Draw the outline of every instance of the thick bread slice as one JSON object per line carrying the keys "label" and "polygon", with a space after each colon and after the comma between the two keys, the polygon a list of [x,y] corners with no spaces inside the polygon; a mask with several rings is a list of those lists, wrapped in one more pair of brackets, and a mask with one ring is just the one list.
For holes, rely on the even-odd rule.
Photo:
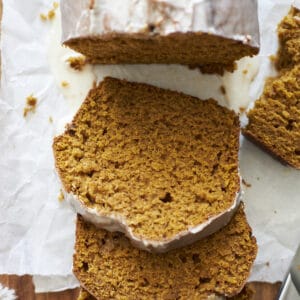
{"label": "thick bread slice", "polygon": [[64,134],[56,138],[53,146],[57,169],[64,186],[66,196],[83,216],[100,227],[112,231],[123,231],[137,247],[155,252],[162,252],[191,243],[214,232],[228,223],[238,205],[240,182],[238,167],[239,136],[240,130],[238,117],[231,111],[218,105],[214,100],[202,101],[194,97],[144,84],[134,83],[107,77],[99,86],[91,91],[69,127]]}
{"label": "thick bread slice", "polygon": [[105,230],[98,229],[93,225],[84,221],[79,215],[77,221],[76,242],[73,264],[73,270],[81,285],[92,295],[98,299],[205,299],[209,296],[215,295],[232,296],[237,295],[242,289],[247,279],[257,252],[256,241],[247,222],[242,204],[229,224],[219,231],[208,237],[189,246],[162,254],[153,254],[133,247],[127,238],[122,233],[111,233]]}

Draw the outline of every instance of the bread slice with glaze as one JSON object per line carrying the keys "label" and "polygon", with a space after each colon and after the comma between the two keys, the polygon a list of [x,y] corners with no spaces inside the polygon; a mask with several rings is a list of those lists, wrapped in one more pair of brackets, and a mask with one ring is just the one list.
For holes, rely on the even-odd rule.
{"label": "bread slice with glaze", "polygon": [[231,297],[240,293],[248,277],[257,252],[257,245],[247,221],[241,204],[235,215],[228,225],[212,235],[191,245],[162,254],[155,254],[135,248],[122,233],[112,233],[102,229],[98,229],[93,225],[84,221],[82,217],[78,215],[77,222],[75,252],[73,262],[73,271],[82,286],[97,299],[207,299],[214,296],[222,296]]}
{"label": "bread slice with glaze", "polygon": [[86,219],[107,230],[124,232],[137,247],[154,252],[163,252],[192,243],[216,231],[228,223],[237,207],[240,188],[240,178],[238,168],[238,159],[240,127],[238,116],[232,111],[220,106],[213,100],[202,101],[194,97],[144,84],[110,78],[106,78],[99,86],[91,91],[64,134],[55,138],[53,146],[56,166],[65,191],[65,196]]}

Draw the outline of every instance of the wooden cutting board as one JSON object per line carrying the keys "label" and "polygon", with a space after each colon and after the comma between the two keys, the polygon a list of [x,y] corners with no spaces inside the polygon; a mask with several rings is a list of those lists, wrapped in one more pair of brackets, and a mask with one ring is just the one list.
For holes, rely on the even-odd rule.
{"label": "wooden cutting board", "polygon": [[68,290],[63,292],[53,293],[35,294],[31,276],[28,275],[19,277],[14,275],[0,275],[0,283],[4,286],[8,287],[15,290],[19,300],[76,300],[79,292],[79,289]]}

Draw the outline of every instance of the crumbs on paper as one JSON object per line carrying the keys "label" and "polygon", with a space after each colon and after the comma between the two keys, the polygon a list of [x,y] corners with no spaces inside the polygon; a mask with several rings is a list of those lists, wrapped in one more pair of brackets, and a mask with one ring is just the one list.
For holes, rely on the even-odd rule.
{"label": "crumbs on paper", "polygon": [[58,196],[58,200],[59,202],[63,202],[64,200],[64,195],[61,189],[60,192]]}
{"label": "crumbs on paper", "polygon": [[86,58],[83,56],[78,56],[74,57],[70,57],[65,61],[70,64],[68,65],[75,70],[80,71],[83,69],[86,64]]}
{"label": "crumbs on paper", "polygon": [[65,88],[69,86],[69,83],[66,81],[62,81],[61,84],[61,86]]}
{"label": "crumbs on paper", "polygon": [[32,94],[26,98],[26,105],[23,111],[23,116],[26,117],[27,117],[28,113],[32,112],[33,113],[35,112],[37,103],[37,98],[35,97]]}
{"label": "crumbs on paper", "polygon": [[55,10],[56,11],[59,6],[58,2],[53,2],[52,9],[49,10],[48,13],[45,14],[43,13],[40,14],[40,17],[42,21],[52,20],[55,16],[56,14]]}

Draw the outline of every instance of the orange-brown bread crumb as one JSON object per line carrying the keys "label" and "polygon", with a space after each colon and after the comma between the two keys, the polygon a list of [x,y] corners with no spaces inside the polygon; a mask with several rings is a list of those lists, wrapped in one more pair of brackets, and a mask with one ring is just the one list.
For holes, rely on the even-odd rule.
{"label": "orange-brown bread crumb", "polygon": [[81,287],[77,300],[96,300],[96,298],[94,297],[85,290],[82,288]]}
{"label": "orange-brown bread crumb", "polygon": [[252,56],[258,54],[258,49],[244,44],[242,42],[204,33],[176,33],[166,36],[142,34],[117,34],[113,34],[104,36],[93,36],[70,39],[63,44],[84,55],[90,63],[105,64],[149,64],[153,63],[162,64],[182,64],[191,66],[192,68],[199,67],[203,73],[214,73],[223,74],[224,70],[229,71],[234,71],[236,67],[235,61],[245,56]]}
{"label": "orange-brown bread crumb", "polygon": [[290,10],[288,15],[282,20],[278,26],[278,35],[280,47],[278,52],[277,59],[275,60],[277,68],[280,70],[293,67],[296,64],[300,64],[300,10],[294,7],[293,6]]}
{"label": "orange-brown bread crumb", "polygon": [[300,11],[293,7],[288,14],[279,25],[278,30],[280,45],[276,65],[280,72],[276,78],[270,79],[266,82],[262,96],[256,101],[253,109],[248,113],[249,123],[243,131],[244,135],[269,152],[281,161],[295,168],[300,169],[300,53]]}
{"label": "orange-brown bread crumb", "polygon": [[163,254],[154,254],[134,248],[126,237],[120,233],[111,233],[97,228],[93,225],[87,223],[79,216],[77,220],[77,225],[75,251],[73,262],[73,271],[83,287],[97,299],[196,299],[206,299],[211,294],[234,296],[241,291],[249,275],[250,270],[257,253],[256,240],[252,235],[241,204],[236,214],[228,225],[216,233],[192,245]]}
{"label": "orange-brown bread crumb", "polygon": [[97,88],[91,91],[66,132],[62,135],[56,138],[53,145],[56,165],[66,192],[74,194],[88,208],[96,208],[101,215],[117,214],[123,216],[136,236],[150,240],[163,241],[206,221],[210,218],[226,211],[233,205],[240,189],[240,179],[238,171],[239,130],[239,118],[231,111],[218,105],[214,100],[202,101],[193,97],[148,85],[107,78]]}
{"label": "orange-brown bread crumb", "polygon": [[[254,290],[247,284],[246,284],[242,291],[237,295],[233,297],[228,298],[228,297],[211,296],[206,300],[223,300],[227,299],[236,300],[253,300],[254,298]],[[78,296],[77,300],[96,300],[96,298],[94,297],[85,290],[82,288],[80,288],[79,296]]]}

